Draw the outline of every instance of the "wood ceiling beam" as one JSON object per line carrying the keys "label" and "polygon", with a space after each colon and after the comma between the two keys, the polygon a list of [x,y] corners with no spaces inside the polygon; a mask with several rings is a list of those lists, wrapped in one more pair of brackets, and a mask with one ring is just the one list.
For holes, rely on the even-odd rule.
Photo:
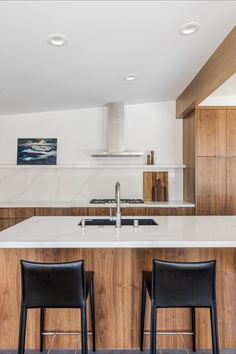
{"label": "wood ceiling beam", "polygon": [[176,114],[177,118],[183,118],[197,106],[236,72],[236,25],[221,44],[198,73],[187,87],[176,100]]}

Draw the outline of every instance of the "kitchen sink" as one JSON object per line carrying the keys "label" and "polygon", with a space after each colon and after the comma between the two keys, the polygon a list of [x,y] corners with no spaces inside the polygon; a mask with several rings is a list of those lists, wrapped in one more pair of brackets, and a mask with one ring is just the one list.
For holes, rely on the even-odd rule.
{"label": "kitchen sink", "polygon": [[[141,226],[150,226],[159,225],[153,219],[149,219],[143,218],[144,219],[138,218],[130,218],[128,219],[121,219],[121,225],[124,226],[133,226],[134,224],[134,220],[138,220],[138,225]],[[85,226],[114,226],[116,225],[116,221],[115,220],[105,219],[85,219]],[[80,227],[82,224],[82,220],[79,224]]]}

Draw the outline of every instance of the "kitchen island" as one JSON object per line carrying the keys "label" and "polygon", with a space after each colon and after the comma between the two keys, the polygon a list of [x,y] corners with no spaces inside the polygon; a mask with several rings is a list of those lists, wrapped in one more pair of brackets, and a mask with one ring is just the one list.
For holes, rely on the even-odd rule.
{"label": "kitchen island", "polygon": [[[95,298],[97,333],[97,348],[129,349],[138,347],[139,339],[140,298],[141,294],[141,270],[151,269],[151,259],[156,258],[177,261],[199,261],[217,259],[217,298],[220,344],[221,348],[236,348],[236,338],[235,334],[236,318],[235,296],[236,292],[236,249],[236,216],[213,216],[209,217],[199,216],[166,216],[152,217],[159,224],[155,226],[125,226],[120,229],[110,226],[102,227],[88,226],[83,228],[78,225],[82,217],[32,217],[0,233],[0,299],[0,321],[1,325],[0,342],[0,349],[12,349],[17,347],[20,294],[20,274],[19,259],[47,262],[60,262],[84,259],[86,269],[95,271]],[[78,330],[80,325],[79,310],[46,310],[46,329]],[[189,329],[191,324],[190,310],[171,309],[158,312],[160,329]],[[210,323],[207,310],[197,309],[197,348],[211,348]],[[39,312],[33,309],[29,315],[27,332],[26,348],[39,348]],[[159,337],[159,342],[162,347],[182,347],[181,340],[171,336]],[[56,346],[60,348],[76,347],[76,339],[70,336],[57,339]],[[186,338],[186,344],[190,346],[190,340]],[[147,317],[146,328],[150,327]],[[148,336],[145,342],[148,346]]]}

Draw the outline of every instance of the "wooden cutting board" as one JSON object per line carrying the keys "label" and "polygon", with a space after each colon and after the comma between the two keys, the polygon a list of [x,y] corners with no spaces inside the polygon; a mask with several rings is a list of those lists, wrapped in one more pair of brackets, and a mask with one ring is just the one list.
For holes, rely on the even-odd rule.
{"label": "wooden cutting board", "polygon": [[168,172],[143,172],[143,198],[145,202],[158,201],[168,201]]}

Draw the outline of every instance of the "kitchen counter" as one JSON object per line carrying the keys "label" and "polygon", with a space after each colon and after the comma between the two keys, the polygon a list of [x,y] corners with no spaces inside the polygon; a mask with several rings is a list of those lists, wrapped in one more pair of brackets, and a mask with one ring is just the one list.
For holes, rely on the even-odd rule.
{"label": "kitchen counter", "polygon": [[[80,201],[0,201],[0,208],[115,208],[115,203],[91,204],[90,204],[89,200],[84,200]],[[121,206],[123,208],[151,208],[155,207],[162,208],[191,208],[195,207],[195,204],[189,202],[183,201],[170,201],[166,202],[148,202],[137,204],[122,203]]]}
{"label": "kitchen counter", "polygon": [[[2,303],[0,314],[0,323],[4,323],[1,329],[0,348],[5,350],[17,347],[20,300],[21,289],[20,264],[21,259],[40,262],[64,262],[84,259],[85,269],[94,271],[95,283],[95,307],[97,331],[97,348],[102,350],[107,349],[137,349],[139,344],[140,301],[141,291],[141,278],[142,270],[151,270],[153,258],[166,260],[191,262],[217,259],[217,296],[220,344],[220,348],[236,348],[235,333],[232,329],[236,320],[236,308],[235,304],[236,282],[235,260],[236,252],[236,216],[161,216],[153,217],[159,225],[142,227],[124,226],[118,230],[114,226],[98,227],[93,226],[82,229],[78,225],[82,217],[77,216],[47,217],[41,216],[28,219],[0,233],[0,296]],[[50,329],[55,327],[59,330],[79,329],[78,310],[52,310],[47,310],[45,327]],[[191,328],[190,313],[186,308],[180,313],[180,309],[160,310],[160,328],[170,330],[183,328],[187,329]],[[197,349],[211,348],[210,324],[208,310],[198,310],[196,318],[198,333]],[[34,349],[39,347],[38,325],[39,319],[37,311],[29,311],[30,325],[27,330],[26,349]],[[72,337],[60,336],[55,342],[55,348],[75,348],[75,341]],[[174,348],[176,344],[175,336],[160,336],[159,341],[161,348]],[[186,338],[186,346],[191,348],[191,338]],[[145,336],[145,348],[149,345],[149,337]],[[149,330],[149,319],[147,315],[146,329]],[[46,338],[46,347],[48,347],[50,339]],[[91,349],[91,336],[88,340]]]}
{"label": "kitchen counter", "polygon": [[137,229],[132,226],[124,226],[118,229],[113,226],[98,227],[96,226],[87,226],[83,229],[78,225],[82,217],[72,216],[61,217],[33,217],[5,230],[0,233],[0,248],[114,248],[204,248],[208,247],[215,248],[229,248],[236,247],[236,216],[166,216],[152,217],[159,224],[156,226],[139,226]]}

